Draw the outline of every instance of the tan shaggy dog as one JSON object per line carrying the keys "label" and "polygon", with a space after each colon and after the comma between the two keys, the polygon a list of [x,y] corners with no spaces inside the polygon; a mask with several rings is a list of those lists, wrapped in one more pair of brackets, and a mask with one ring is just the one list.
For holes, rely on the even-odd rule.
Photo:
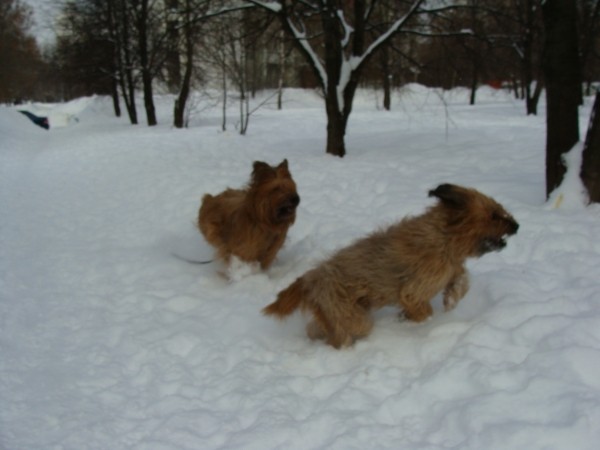
{"label": "tan shaggy dog", "polygon": [[246,189],[228,189],[215,196],[205,194],[199,211],[198,226],[205,238],[216,250],[216,257],[229,264],[231,257],[235,256],[247,263],[259,262],[262,269],[268,269],[285,240],[288,230],[295,220],[296,208],[300,201],[295,185],[288,168],[288,163],[286,159],[275,168],[264,162],[254,161],[250,183]]}
{"label": "tan shaggy dog", "polygon": [[402,308],[405,318],[417,322],[424,321],[433,313],[430,301],[441,290],[446,311],[452,309],[468,290],[469,285],[465,262],[467,257],[478,257],[488,252],[502,249],[506,244],[505,238],[516,233],[519,226],[510,214],[497,202],[473,189],[443,183],[428,194],[440,200],[420,216],[406,218],[384,230],[376,232],[339,251],[315,268],[307,272],[279,294],[276,301],[262,310],[265,314],[284,318],[298,308],[312,314],[312,320],[306,328],[311,339],[323,339],[335,348],[352,345],[355,340],[369,334],[373,324],[370,311],[388,305],[396,305]]}

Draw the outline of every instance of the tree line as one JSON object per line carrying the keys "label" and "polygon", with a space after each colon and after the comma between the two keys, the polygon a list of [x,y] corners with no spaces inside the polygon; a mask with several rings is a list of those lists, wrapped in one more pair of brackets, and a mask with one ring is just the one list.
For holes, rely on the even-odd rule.
{"label": "tree line", "polygon": [[[511,89],[523,101],[526,114],[537,114],[537,105],[544,88],[557,106],[548,117],[548,143],[552,161],[547,163],[548,189],[553,189],[565,170],[560,158],[568,144],[578,140],[572,115],[581,102],[582,94],[591,94],[593,83],[600,78],[600,0],[276,0],[65,0],[57,27],[57,45],[41,58],[26,31],[27,11],[17,0],[1,0],[0,25],[11,22],[11,27],[0,27],[1,32],[11,34],[13,66],[0,68],[0,102],[43,95],[48,99],[63,100],[91,94],[111,95],[117,116],[124,109],[132,125],[139,122],[135,93],[142,92],[147,125],[157,124],[153,96],[158,83],[174,94],[173,125],[177,128],[186,127],[191,93],[205,86],[220,86],[224,96],[235,90],[240,106],[240,131],[244,133],[249,115],[249,98],[259,90],[296,86],[321,90],[327,115],[326,152],[340,157],[346,153],[344,138],[356,90],[360,85],[382,89],[385,109],[391,108],[391,90],[410,82],[449,89],[460,85],[471,89],[470,103],[475,103],[477,87],[485,83]],[[20,76],[15,68],[36,66],[37,70],[25,69],[28,77]],[[10,53],[0,44],[0,59]],[[15,12],[22,21],[14,21]]]}
{"label": "tree line", "polygon": [[40,81],[43,70],[43,64],[41,55],[35,39],[28,31],[32,25],[32,12],[30,8],[16,0],[0,0],[0,102],[4,103],[11,102],[18,102],[22,99],[35,98],[39,95],[35,85]]}

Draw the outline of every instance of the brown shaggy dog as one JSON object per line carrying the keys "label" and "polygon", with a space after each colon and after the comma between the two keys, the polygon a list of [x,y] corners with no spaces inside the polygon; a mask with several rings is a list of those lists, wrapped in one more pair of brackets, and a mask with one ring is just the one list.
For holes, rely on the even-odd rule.
{"label": "brown shaggy dog", "polygon": [[263,162],[255,161],[249,185],[246,189],[228,189],[215,196],[205,194],[199,211],[198,226],[205,238],[216,250],[216,256],[228,264],[232,255],[247,263],[259,262],[262,269],[268,268],[283,244],[290,226],[294,223],[296,208],[300,201],[295,184],[288,169],[288,162],[285,160],[275,168]]}
{"label": "brown shaggy dog", "polygon": [[475,190],[444,183],[428,193],[440,200],[420,216],[406,218],[384,230],[375,233],[341,250],[315,268],[307,272],[279,294],[276,301],[262,310],[266,314],[283,318],[299,308],[312,314],[312,320],[306,328],[311,339],[323,339],[335,348],[352,345],[356,339],[368,335],[373,325],[370,311],[388,305],[396,305],[402,308],[406,319],[420,323],[432,314],[431,299],[442,290],[445,309],[452,310],[469,289],[468,277],[464,264],[467,257],[478,257],[488,252],[502,249],[506,244],[505,237],[517,233],[518,224],[500,204]]}

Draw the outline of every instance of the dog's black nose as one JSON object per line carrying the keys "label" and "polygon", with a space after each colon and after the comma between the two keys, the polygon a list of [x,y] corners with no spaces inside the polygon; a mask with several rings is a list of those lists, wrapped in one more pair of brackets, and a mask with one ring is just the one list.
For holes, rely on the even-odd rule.
{"label": "dog's black nose", "polygon": [[515,221],[513,220],[511,224],[511,231],[510,229],[511,234],[516,234],[519,228],[519,224]]}
{"label": "dog's black nose", "polygon": [[296,207],[300,202],[300,197],[296,194],[292,194],[288,199],[289,204],[293,207]]}

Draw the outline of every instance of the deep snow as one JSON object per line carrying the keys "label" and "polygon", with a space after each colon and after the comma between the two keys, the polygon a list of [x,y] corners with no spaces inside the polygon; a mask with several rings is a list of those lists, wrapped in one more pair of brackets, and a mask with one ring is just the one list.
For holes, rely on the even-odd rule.
{"label": "deep snow", "polygon": [[[481,88],[476,106],[467,106],[467,91],[442,92],[411,85],[396,93],[392,112],[381,111],[376,93],[360,91],[349,124],[345,159],[325,155],[325,116],[322,100],[311,91],[286,91],[283,111],[265,105],[252,116],[247,137],[236,134],[234,108],[228,132],[220,132],[220,108],[202,109],[185,131],[171,128],[172,97],[158,98],[160,126],[149,128],[112,117],[109,99],[87,98],[64,104],[27,106],[32,111],[49,115],[52,129],[46,132],[8,106],[0,109],[0,448],[10,450],[55,449],[526,449],[596,449],[600,438],[600,207],[583,205],[575,176],[547,203],[544,197],[545,116],[525,117],[523,105],[504,92]],[[341,352],[304,336],[305,319],[299,313],[283,324],[262,316],[259,310],[273,300],[277,292],[338,247],[409,214],[420,214],[431,202],[426,192],[444,181],[472,186],[497,199],[522,225],[505,250],[469,262],[472,288],[454,311],[443,313],[439,297],[434,300],[435,315],[424,324],[402,323],[393,307],[378,311],[372,335]],[[254,159],[276,164],[286,157],[302,198],[296,221],[277,260],[267,273],[252,273],[243,267],[233,269],[233,282],[222,277],[216,264],[197,266],[173,258],[173,253],[198,260],[212,255],[194,225],[202,194],[245,185]],[[582,137],[590,110],[589,98],[581,111]]]}

